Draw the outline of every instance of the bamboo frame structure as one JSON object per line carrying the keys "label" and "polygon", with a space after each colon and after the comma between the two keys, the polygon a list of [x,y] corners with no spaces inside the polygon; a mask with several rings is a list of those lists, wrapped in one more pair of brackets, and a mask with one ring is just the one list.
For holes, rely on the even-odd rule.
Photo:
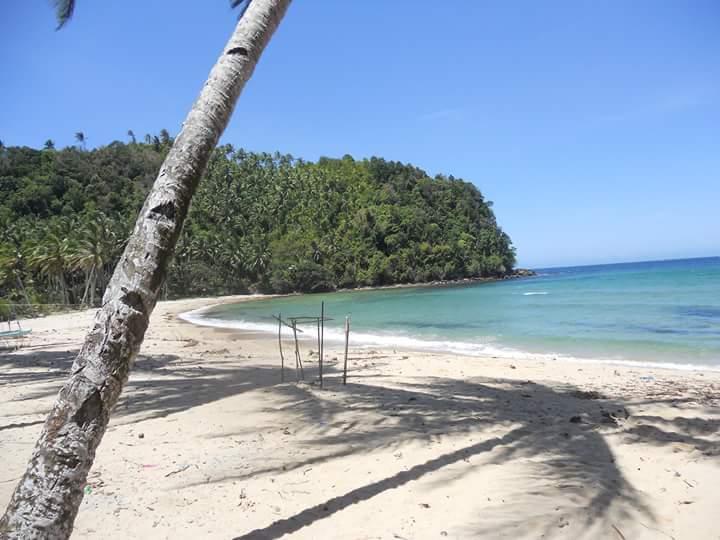
{"label": "bamboo frame structure", "polygon": [[282,347],[282,335],[281,337],[282,324],[293,330],[295,345],[295,354],[296,364],[295,368],[296,372],[296,380],[300,380],[297,373],[299,366],[300,371],[304,378],[301,359],[300,358],[297,337],[298,332],[303,333],[302,329],[298,329],[295,323],[289,324],[282,320],[282,314],[271,316],[278,321],[278,339],[281,361],[281,382],[284,382],[284,355]]}
{"label": "bamboo frame structure", "polygon": [[324,302],[321,303],[321,317],[306,316],[290,317],[286,320],[282,320],[282,314],[275,315],[271,316],[278,321],[278,342],[281,364],[281,382],[285,381],[284,370],[285,366],[283,349],[282,344],[282,326],[285,325],[293,331],[295,362],[296,381],[304,380],[304,371],[297,334],[304,332],[297,326],[300,324],[315,322],[317,329],[319,368],[319,382],[322,389],[324,382],[324,322],[334,320],[324,316]]}

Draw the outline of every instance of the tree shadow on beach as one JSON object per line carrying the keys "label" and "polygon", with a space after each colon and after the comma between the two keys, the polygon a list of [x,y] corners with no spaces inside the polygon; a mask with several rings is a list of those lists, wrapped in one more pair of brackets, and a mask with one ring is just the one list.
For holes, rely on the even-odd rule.
{"label": "tree shadow on beach", "polygon": [[[139,360],[135,369],[136,374],[144,371],[152,376],[147,378],[131,377],[126,388],[116,408],[116,423],[124,423],[123,417],[132,416],[128,421],[146,420],[164,417],[233,396],[261,388],[269,387],[280,382],[278,370],[267,366],[256,366],[238,367],[233,359],[214,358],[210,363],[190,363],[165,354],[163,368],[157,366],[158,356],[143,357]],[[177,366],[170,363],[177,362]]]}
{"label": "tree shadow on beach", "polygon": [[[230,354],[226,349],[208,350],[183,355],[143,353],[138,356],[113,415],[113,423],[123,423],[123,417],[133,416],[132,421],[160,418],[255,389],[273,386],[280,383],[280,370],[275,366],[256,360],[249,362],[247,366],[238,367],[238,356]],[[24,388],[14,401],[30,401],[55,396],[70,373],[72,365],[79,349],[51,350],[27,348],[0,355],[0,385],[8,388],[12,386]],[[306,382],[317,380],[317,361],[306,361]],[[359,353],[352,357],[356,360],[372,360],[374,366],[379,366],[377,355]],[[295,370],[288,366],[285,375],[286,381],[294,381],[296,377]],[[330,374],[336,372],[330,363],[327,368]],[[371,375],[356,375],[360,377]]]}
{"label": "tree shadow on beach", "polygon": [[[708,457],[720,457],[720,441],[717,440],[717,436],[720,432],[720,419],[714,418],[690,418],[684,417],[666,418],[654,415],[639,415],[634,417],[635,424],[622,432],[627,442],[637,442],[657,445],[661,446],[676,443],[689,446]],[[718,414],[720,410],[714,409],[713,413]]]}
{"label": "tree shadow on beach", "polygon": [[[334,385],[331,392],[304,387],[276,387],[276,391],[284,394],[287,410],[296,413],[302,423],[319,427],[306,434],[303,443],[321,451],[307,459],[217,480],[238,480],[259,475],[275,475],[335,459],[389,448],[398,449],[411,442],[424,442],[429,445],[440,438],[472,435],[478,441],[349,491],[246,534],[237,539],[265,539],[290,534],[346,508],[446,468],[438,482],[446,483],[459,480],[475,467],[524,461],[533,471],[507,503],[487,513],[475,524],[466,524],[463,536],[548,538],[556,533],[575,537],[615,535],[619,524],[630,528],[644,521],[654,523],[656,518],[642,495],[624,476],[606,439],[607,435],[627,433],[626,442],[658,445],[678,441],[708,455],[719,442],[705,437],[716,434],[717,420],[688,419],[666,422],[658,417],[630,417],[631,403],[568,387],[559,389],[527,381],[475,378],[464,381],[442,378],[409,379],[400,386],[390,388],[355,382],[346,386]],[[352,423],[353,414],[372,412],[377,416],[376,422]],[[559,522],[557,517],[558,489],[566,509]]]}
{"label": "tree shadow on beach", "polygon": [[67,376],[77,351],[20,350],[20,351],[8,352],[0,355],[0,368],[8,368],[0,371],[0,385],[22,385],[46,382],[57,382]]}
{"label": "tree shadow on beach", "polygon": [[[508,537],[549,537],[557,533],[579,538],[585,535],[614,535],[613,527],[657,521],[646,500],[617,465],[607,437],[619,435],[626,444],[662,445],[679,443],[710,458],[718,457],[720,420],[635,414],[633,408],[647,403],[697,406],[702,396],[659,395],[649,399],[611,398],[565,385],[550,386],[515,379],[416,377],[390,377],[369,373],[366,368],[352,373],[349,385],[341,385],[338,366],[328,362],[325,390],[313,384],[280,384],[278,367],[254,362],[243,365],[222,351],[210,351],[207,356],[141,355],[111,421],[115,424],[163,417],[263,387],[275,396],[276,411],[293,417],[307,455],[240,474],[222,474],[209,482],[231,482],[265,475],[274,476],[334,460],[423,442],[429,449],[439,440],[465,437],[459,448],[430,457],[388,476],[356,487],[237,538],[246,539],[275,538],[297,531],[352,506],[417,480],[455,482],[474,470],[496,464],[523,464],[522,482],[506,504],[488,509],[476,523],[465,523],[462,536]],[[76,352],[37,352],[0,359],[0,367],[13,367],[0,372],[2,384],[48,383],[18,398],[30,399],[54,394],[67,375]],[[553,513],[560,489],[566,506],[561,523]],[[23,420],[0,428],[7,429],[27,427]],[[313,379],[317,365],[308,364],[308,377]],[[714,408],[718,395],[706,395]],[[232,437],[231,432],[217,437]]]}
{"label": "tree shadow on beach", "polygon": [[[237,359],[220,357],[200,358],[184,358],[169,354],[143,354],[138,357],[112,417],[112,424],[119,424],[164,417],[231,396],[279,383],[279,371],[268,366],[252,366],[237,368]],[[39,350],[5,355],[0,358],[0,367],[9,368],[0,371],[0,385],[23,387],[23,391],[14,397],[13,401],[30,401],[55,396],[69,374],[78,350],[60,351],[45,351]]]}

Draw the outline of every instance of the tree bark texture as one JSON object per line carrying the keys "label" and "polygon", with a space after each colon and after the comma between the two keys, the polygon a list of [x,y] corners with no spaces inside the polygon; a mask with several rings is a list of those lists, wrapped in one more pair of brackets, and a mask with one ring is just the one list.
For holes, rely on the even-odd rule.
{"label": "tree bark texture", "polygon": [[63,539],[69,537],[83,496],[83,490],[98,446],[106,429],[111,411],[117,402],[139,350],[193,195],[215,147],[231,116],[235,104],[263,51],[280,22],[291,0],[252,0],[240,21],[187,117],[182,129],[161,168],[153,187],[144,204],[126,248],[115,270],[93,324],[75,361],[69,378],[62,388],[44,426],[25,473],[16,488],[7,509],[0,522],[0,539]]}

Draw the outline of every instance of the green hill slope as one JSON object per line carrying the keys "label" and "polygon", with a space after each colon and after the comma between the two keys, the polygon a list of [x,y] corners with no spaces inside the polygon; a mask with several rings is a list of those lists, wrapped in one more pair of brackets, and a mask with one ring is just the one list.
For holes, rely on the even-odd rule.
{"label": "green hill slope", "polygon": [[[431,177],[414,166],[374,158],[358,161],[348,156],[311,163],[278,154],[259,154],[219,146],[194,201],[171,270],[166,292],[169,297],[235,293],[250,290],[277,292],[330,290],[341,287],[414,283],[470,277],[500,277],[512,271],[515,259],[510,239],[498,226],[490,204],[472,184],[451,177]],[[60,303],[97,302],[170,142],[157,139],[146,144],[116,142],[91,151],[0,147],[0,295],[14,301]]]}

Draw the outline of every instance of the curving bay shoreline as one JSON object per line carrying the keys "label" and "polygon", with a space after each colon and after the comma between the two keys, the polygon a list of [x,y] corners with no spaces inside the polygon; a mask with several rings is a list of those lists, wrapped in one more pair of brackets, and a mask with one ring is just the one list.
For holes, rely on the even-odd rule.
{"label": "curving bay shoreline", "polygon": [[[246,296],[160,302],[154,312],[143,350],[101,445],[73,538],[135,538],[277,538],[340,538],[359,530],[375,538],[439,538],[536,538],[550,530],[555,538],[614,538],[619,530],[627,538],[714,538],[720,476],[720,373],[564,361],[478,357],[387,348],[351,347],[349,385],[340,384],[341,347],[328,343],[326,389],[312,384],[318,365],[303,347],[307,382],[280,384],[277,341],[269,334],[197,326],[178,319],[180,314],[214,304],[249,300]],[[93,317],[92,310],[28,321],[34,336],[27,349],[0,353],[0,448],[6,464],[0,483],[0,506],[6,502],[24,467],[43,420]]]}

